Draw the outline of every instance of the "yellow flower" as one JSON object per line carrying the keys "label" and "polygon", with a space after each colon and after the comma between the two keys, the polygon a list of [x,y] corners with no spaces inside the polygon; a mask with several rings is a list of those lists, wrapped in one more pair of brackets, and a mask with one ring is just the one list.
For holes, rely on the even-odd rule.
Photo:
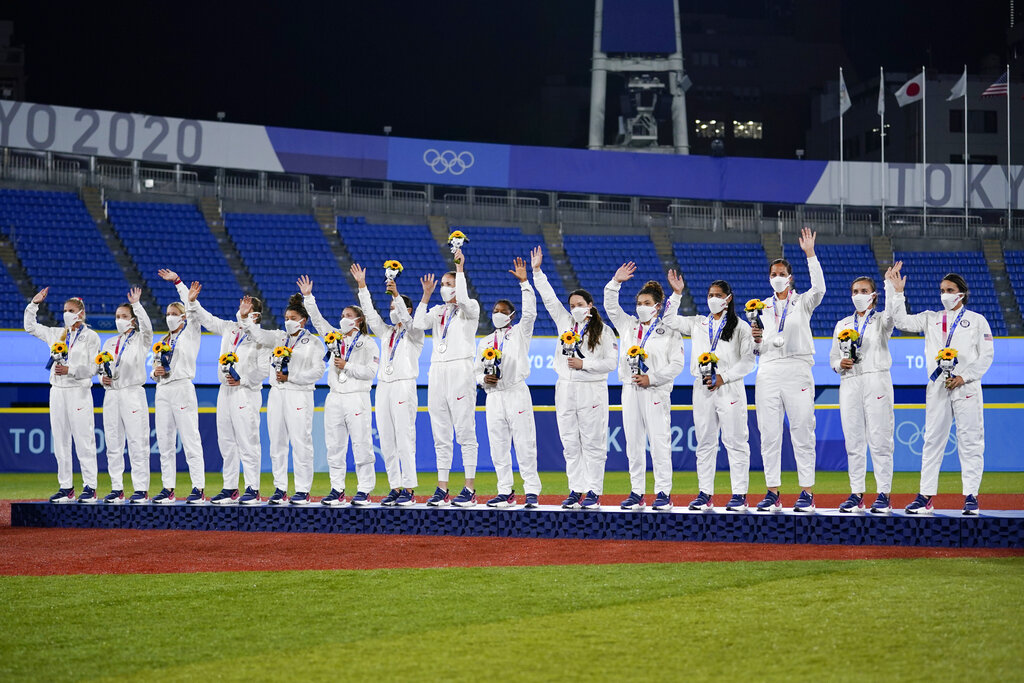
{"label": "yellow flower", "polygon": [[220,356],[219,363],[222,365],[232,364],[237,363],[239,359],[236,354],[232,352],[228,352]]}
{"label": "yellow flower", "polygon": [[572,330],[568,330],[561,335],[560,340],[564,345],[569,345],[579,343],[581,339],[580,335]]}
{"label": "yellow flower", "polygon": [[947,347],[940,350],[935,360],[952,360],[958,357],[958,352],[956,349]]}
{"label": "yellow flower", "polygon": [[461,238],[468,242],[468,238],[463,232],[459,230],[454,230],[449,236],[448,240],[449,242],[457,238]]}
{"label": "yellow flower", "polygon": [[114,360],[113,356],[107,351],[103,351],[95,357],[95,364],[100,365],[104,363],[108,363]]}
{"label": "yellow flower", "polygon": [[485,347],[482,353],[482,358],[485,360],[495,360],[500,359],[501,355],[501,351],[492,347]]}
{"label": "yellow flower", "polygon": [[745,310],[748,311],[762,310],[766,307],[763,301],[759,299],[750,299],[745,305]]}
{"label": "yellow flower", "polygon": [[627,355],[630,357],[638,357],[641,359],[647,359],[647,352],[639,346],[635,345],[630,347],[627,351]]}
{"label": "yellow flower", "polygon": [[382,265],[386,269],[391,269],[401,271],[405,270],[402,265],[399,261],[391,259],[393,260],[388,260]]}
{"label": "yellow flower", "polygon": [[328,344],[333,344],[341,340],[342,336],[337,332],[331,331],[325,337],[325,342]]}
{"label": "yellow flower", "polygon": [[851,329],[847,328],[839,332],[838,339],[840,341],[857,341],[859,338],[859,333],[855,329]]}
{"label": "yellow flower", "polygon": [[278,358],[285,358],[290,357],[291,353],[291,349],[287,347],[283,346],[278,346],[273,350],[273,355]]}
{"label": "yellow flower", "polygon": [[716,364],[719,360],[716,354],[708,352],[704,352],[698,359],[699,365],[705,365],[714,363]]}
{"label": "yellow flower", "polygon": [[65,354],[68,352],[68,348],[66,344],[58,341],[51,346],[51,352],[55,354]]}
{"label": "yellow flower", "polygon": [[165,353],[170,352],[171,349],[169,344],[165,342],[161,341],[154,344],[152,350],[154,354]]}

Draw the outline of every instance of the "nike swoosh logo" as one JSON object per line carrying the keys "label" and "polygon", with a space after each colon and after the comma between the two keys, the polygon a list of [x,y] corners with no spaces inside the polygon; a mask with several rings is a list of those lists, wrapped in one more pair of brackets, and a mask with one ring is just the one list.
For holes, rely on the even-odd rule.
{"label": "nike swoosh logo", "polygon": [[80,407],[75,410],[80,411],[83,409],[83,408]]}
{"label": "nike swoosh logo", "polygon": [[737,403],[739,401],[734,401],[729,404],[732,405],[733,405]]}
{"label": "nike swoosh logo", "polygon": [[969,399],[973,397],[975,395],[969,395],[965,396],[965,399]]}
{"label": "nike swoosh logo", "polygon": [[596,405],[592,406],[593,409],[595,409],[599,407],[599,405]]}
{"label": "nike swoosh logo", "polygon": [[362,413],[354,413],[354,416],[358,416]]}
{"label": "nike swoosh logo", "polygon": [[296,409],[297,411],[301,411],[304,407],[297,407]]}
{"label": "nike swoosh logo", "polygon": [[180,406],[179,409],[181,410],[185,410],[186,408],[186,406]]}
{"label": "nike swoosh logo", "polygon": [[244,406],[239,406],[239,409],[242,410],[246,408],[247,406],[242,405]]}
{"label": "nike swoosh logo", "polygon": [[400,401],[399,400],[398,405],[401,405],[405,403],[405,401]]}
{"label": "nike swoosh logo", "polygon": [[457,397],[456,401],[457,400],[462,400],[465,396],[464,394],[463,396]]}
{"label": "nike swoosh logo", "polygon": [[653,405],[658,405],[662,402],[654,402]]}
{"label": "nike swoosh logo", "polygon": [[525,410],[522,410],[518,411],[518,414],[521,414],[525,412]]}
{"label": "nike swoosh logo", "polygon": [[806,387],[804,388],[802,388],[801,391],[807,391],[808,388]]}
{"label": "nike swoosh logo", "polygon": [[882,396],[877,396],[876,399],[878,400],[880,400],[884,397]]}

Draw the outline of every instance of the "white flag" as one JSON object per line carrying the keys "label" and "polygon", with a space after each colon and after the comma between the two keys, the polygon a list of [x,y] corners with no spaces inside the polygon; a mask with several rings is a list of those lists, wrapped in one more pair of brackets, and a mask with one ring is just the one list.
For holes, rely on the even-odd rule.
{"label": "white flag", "polygon": [[885,110],[884,87],[884,73],[880,67],[880,79],[877,108],[877,112],[879,116],[884,116]]}
{"label": "white flag", "polygon": [[923,82],[924,74],[921,73],[906,82],[895,94],[897,100],[900,107],[906,106],[908,104],[921,100],[923,96]]}
{"label": "white flag", "polygon": [[841,117],[852,105],[851,99],[848,92],[843,75],[842,69],[840,67],[839,76],[839,109]]}
{"label": "white flag", "polygon": [[967,70],[965,65],[963,74],[961,77],[953,87],[947,100],[950,101],[964,97],[967,85]]}

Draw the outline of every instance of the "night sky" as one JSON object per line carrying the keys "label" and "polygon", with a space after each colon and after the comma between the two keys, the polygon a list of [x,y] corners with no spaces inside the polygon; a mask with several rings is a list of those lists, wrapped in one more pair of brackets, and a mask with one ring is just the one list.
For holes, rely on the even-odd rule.
{"label": "night sky", "polygon": [[[8,3],[0,17],[15,21],[15,44],[25,47],[28,101],[207,119],[223,109],[229,121],[375,134],[387,123],[395,135],[525,144],[542,142],[538,129],[545,85],[588,87],[593,15],[592,0],[445,1],[424,3],[378,0],[371,2],[281,3],[178,2],[170,3],[103,3],[77,11],[58,12],[53,3],[31,2]],[[1004,63],[1009,0],[968,2],[943,0],[833,2],[849,64],[835,65],[874,74],[880,64],[893,71],[913,71],[921,65],[957,73],[965,62],[974,72],[986,63]],[[711,6],[726,13],[749,12],[798,12],[804,0],[699,2],[680,0],[683,14]],[[757,84],[758,72],[751,69],[751,84]]]}

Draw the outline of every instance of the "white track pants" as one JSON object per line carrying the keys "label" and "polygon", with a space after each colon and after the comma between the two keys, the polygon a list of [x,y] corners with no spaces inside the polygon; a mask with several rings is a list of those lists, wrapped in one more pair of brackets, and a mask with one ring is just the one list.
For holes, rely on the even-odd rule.
{"label": "white track pants", "polygon": [[389,483],[389,487],[393,489],[404,488],[415,489],[417,485],[416,454],[416,422],[418,406],[417,381],[410,379],[398,381],[378,383],[376,392],[376,421],[382,455]]}
{"label": "white track pants", "polygon": [[842,379],[839,390],[840,412],[847,454],[851,492],[862,494],[866,491],[867,450],[870,450],[877,493],[891,493],[893,468],[894,434],[894,395],[890,372],[886,371],[869,373]]}
{"label": "white track pants", "polygon": [[260,434],[260,412],[262,405],[262,391],[236,386],[221,385],[218,395],[216,416],[218,443],[223,460],[223,488],[233,490],[238,488],[240,463],[244,476],[245,486],[259,491],[262,452]]}
{"label": "white track pants", "polygon": [[475,425],[475,408],[477,387],[475,383],[473,363],[469,358],[453,361],[432,363],[428,374],[428,407],[440,479],[446,479],[451,469],[453,460],[453,431],[461,449],[465,478],[474,478],[476,473],[478,450]]}
{"label": "white track pants", "polygon": [[926,411],[920,493],[928,496],[937,494],[939,474],[951,426],[955,419],[957,444],[962,474],[962,495],[978,495],[984,468],[984,406],[982,388],[979,382],[973,382],[950,391],[946,389],[941,378],[928,384],[926,394]]}
{"label": "white track pants", "polygon": [[275,386],[269,392],[267,411],[270,454],[275,488],[287,491],[289,441],[291,445],[295,485],[295,492],[309,493],[312,486],[314,470],[314,456],[312,436],[312,427],[314,407],[314,396],[312,391],[297,391],[282,389]]}
{"label": "white track pants", "polygon": [[357,491],[371,493],[376,485],[375,460],[372,437],[372,412],[369,392],[338,393],[331,391],[325,401],[324,419],[327,456],[332,489],[344,491],[347,471],[346,457],[350,438],[351,442],[357,478]]}
{"label": "white track pants", "polygon": [[655,492],[671,493],[672,479],[671,445],[670,441],[671,419],[670,387],[653,389],[649,388],[639,388],[632,384],[625,384],[621,393],[623,428],[626,445],[631,489],[633,493],[644,494],[646,490],[646,445],[649,440],[654,476]]}
{"label": "white track pants", "polygon": [[97,473],[96,444],[94,428],[94,406],[90,387],[50,387],[50,420],[53,448],[57,463],[59,487],[71,488],[73,484],[72,442],[78,457],[84,485],[97,489]]}
{"label": "white track pants", "polygon": [[748,439],[748,423],[746,395],[743,382],[737,381],[726,384],[712,392],[699,380],[695,380],[693,388],[693,414],[697,444],[696,453],[696,465],[700,491],[713,495],[720,434],[728,455],[732,494],[744,494],[748,493],[750,453]]}
{"label": "white track pants", "polygon": [[761,442],[761,452],[767,487],[774,488],[781,485],[781,456],[784,416],[789,418],[790,432],[798,473],[799,486],[804,487],[814,486],[816,457],[815,440],[814,385],[811,366],[801,360],[783,359],[760,366],[756,379],[755,392],[756,415]]}
{"label": "white track pants", "polygon": [[497,490],[499,494],[510,494],[513,489],[513,473],[511,449],[514,442],[520,474],[524,483],[524,492],[528,494],[540,494],[541,484],[537,466],[536,426],[530,392],[524,381],[508,389],[488,393],[486,399],[486,420],[492,461],[497,475]]}
{"label": "white track pants", "polygon": [[194,385],[189,381],[184,380],[168,383],[158,382],[155,393],[155,417],[158,447],[160,454],[162,487],[170,489],[176,488],[176,437],[180,437],[184,451],[193,488],[205,489],[205,469],[203,451],[198,424],[198,404]]}
{"label": "white track pants", "polygon": [[148,491],[150,482],[150,436],[148,403],[144,387],[138,386],[115,389],[107,389],[104,393],[102,417],[106,444],[106,454],[112,490],[124,490],[124,472],[125,468],[124,453],[126,442],[130,461],[133,491]]}
{"label": "white track pants", "polygon": [[583,493],[591,491],[601,496],[603,490],[608,440],[608,385],[604,382],[575,382],[559,378],[555,388],[556,419],[563,450],[570,490]]}

